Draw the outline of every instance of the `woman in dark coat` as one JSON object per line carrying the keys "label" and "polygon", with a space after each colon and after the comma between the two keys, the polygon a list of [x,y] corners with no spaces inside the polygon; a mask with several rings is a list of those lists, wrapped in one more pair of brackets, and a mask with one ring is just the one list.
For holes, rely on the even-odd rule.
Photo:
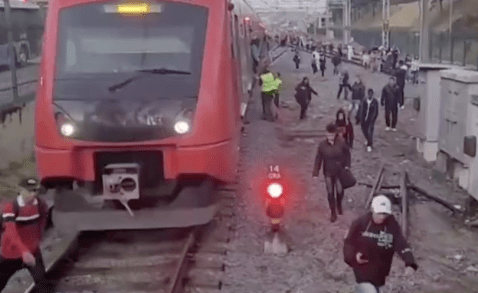
{"label": "woman in dark coat", "polygon": [[330,221],[335,222],[337,218],[337,212],[340,216],[342,213],[342,200],[345,193],[339,178],[343,170],[350,168],[351,162],[351,156],[349,148],[340,135],[337,134],[337,128],[335,124],[332,123],[326,126],[326,139],[320,143],[318,149],[314,164],[313,177],[319,177],[319,172],[323,163],[323,171],[327,190],[329,206],[331,211],[331,216]]}
{"label": "woman in dark coat", "polygon": [[344,111],[342,108],[337,111],[336,116],[336,120],[335,124],[337,127],[338,135],[339,133],[350,148],[353,148],[354,133],[353,128],[352,121],[351,123],[350,118],[351,114],[346,117],[345,109]]}
{"label": "woman in dark coat", "polygon": [[326,68],[326,59],[325,52],[321,52],[320,54],[319,61],[320,65],[320,69],[322,76],[323,78],[324,76],[324,75]]}
{"label": "woman in dark coat", "polygon": [[311,100],[312,94],[314,94],[318,96],[318,93],[313,89],[310,86],[308,77],[304,77],[301,83],[298,84],[295,89],[296,91],[295,97],[297,102],[298,102],[301,107],[301,111],[300,118],[302,120],[306,118],[306,111],[307,113],[308,106]]}

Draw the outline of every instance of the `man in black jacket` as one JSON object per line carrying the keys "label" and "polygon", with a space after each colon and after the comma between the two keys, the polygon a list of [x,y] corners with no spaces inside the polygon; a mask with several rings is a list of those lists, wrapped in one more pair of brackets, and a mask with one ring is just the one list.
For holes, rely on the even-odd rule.
{"label": "man in black jacket", "polygon": [[404,90],[406,79],[408,69],[403,60],[399,60],[399,67],[395,70],[394,75],[396,79],[397,84],[400,89],[400,103],[403,108],[404,103],[403,98],[404,100]]}
{"label": "man in black jacket", "polygon": [[372,88],[368,89],[368,94],[367,99],[364,100],[360,106],[360,110],[359,117],[361,123],[361,127],[366,140],[367,151],[370,152],[372,151],[373,143],[373,135],[375,122],[378,116],[379,107],[378,102],[374,97],[374,93]]}
{"label": "man in black jacket", "polygon": [[300,105],[301,109],[300,114],[300,119],[302,120],[306,118],[307,114],[307,110],[311,100],[312,94],[314,94],[318,97],[318,94],[315,90],[311,88],[308,77],[304,77],[301,83],[298,84],[295,89],[296,91],[295,96],[296,102]]}
{"label": "man in black jacket", "polygon": [[340,94],[341,96],[342,91],[344,91],[344,99],[347,100],[348,98],[349,79],[349,75],[347,70],[344,70],[341,76],[340,77],[339,86],[339,90],[337,95],[337,99],[340,99]]}
{"label": "man in black jacket", "polygon": [[337,128],[335,124],[332,123],[327,125],[326,130],[326,139],[320,142],[314,162],[313,177],[318,177],[320,169],[323,167],[323,172],[326,185],[329,206],[331,211],[331,216],[330,221],[334,223],[337,219],[337,213],[342,216],[342,202],[344,195],[344,190],[341,183],[340,178],[343,169],[349,169],[351,165],[351,158],[350,149],[344,141],[341,136],[337,135]]}
{"label": "man in black jacket", "polygon": [[396,131],[396,127],[398,118],[398,107],[403,105],[403,100],[401,99],[401,95],[400,88],[397,86],[395,77],[390,77],[389,82],[382,90],[381,103],[382,106],[385,106],[386,131],[389,131],[391,126],[392,131]]}
{"label": "man in black jacket", "polygon": [[[385,195],[379,195],[373,199],[371,207],[372,211],[354,221],[351,226],[345,238],[344,251],[344,259],[347,264],[353,268],[359,292],[378,293],[380,287],[384,285],[386,278],[389,274],[394,253],[397,252],[404,261],[406,266],[405,275],[412,275],[418,268],[410,248],[406,240],[402,234],[400,227],[393,215],[391,209],[391,201]],[[376,290],[370,290],[371,285]]]}
{"label": "man in black jacket", "polygon": [[360,120],[360,106],[365,96],[365,87],[360,78],[361,77],[356,77],[356,79],[353,85],[352,86],[348,85],[348,86],[352,93],[352,111],[356,113],[356,124],[358,124]]}

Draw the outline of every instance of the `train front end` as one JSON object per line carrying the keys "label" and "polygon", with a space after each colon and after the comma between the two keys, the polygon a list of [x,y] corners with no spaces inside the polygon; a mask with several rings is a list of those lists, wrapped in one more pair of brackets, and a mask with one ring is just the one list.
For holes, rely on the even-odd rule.
{"label": "train front end", "polygon": [[226,2],[209,0],[185,1],[138,1],[131,3],[114,1],[64,0],[54,2],[49,8],[39,86],[37,96],[35,130],[36,140],[35,151],[38,173],[44,186],[54,191],[53,222],[59,230],[72,231],[184,227],[205,224],[211,220],[217,209],[216,185],[234,181],[237,163],[240,115],[236,111],[238,99],[231,83],[230,47],[226,39]]}

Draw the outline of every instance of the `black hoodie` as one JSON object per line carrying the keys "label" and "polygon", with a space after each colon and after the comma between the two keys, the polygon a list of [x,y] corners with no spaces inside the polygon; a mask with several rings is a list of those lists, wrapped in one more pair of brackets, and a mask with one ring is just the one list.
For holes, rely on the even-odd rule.
{"label": "black hoodie", "polygon": [[[375,286],[384,286],[386,278],[389,274],[394,253],[397,252],[404,261],[406,266],[410,266],[416,270],[418,267],[408,244],[401,232],[400,226],[393,216],[389,216],[382,225],[378,225],[373,222],[372,213],[371,211],[353,222],[345,239],[344,250],[344,259],[347,264],[353,268],[357,283],[369,282]],[[363,255],[362,259],[366,259],[370,262],[363,264],[358,264],[356,260],[356,255],[360,251]]]}
{"label": "black hoodie", "polygon": [[[336,114],[336,121],[335,123],[338,129],[338,133],[342,136],[344,140],[351,149],[353,147],[354,133],[353,126],[350,120],[350,116],[348,118],[343,109],[339,109]],[[345,118],[339,119],[339,114],[343,114],[341,115]]]}

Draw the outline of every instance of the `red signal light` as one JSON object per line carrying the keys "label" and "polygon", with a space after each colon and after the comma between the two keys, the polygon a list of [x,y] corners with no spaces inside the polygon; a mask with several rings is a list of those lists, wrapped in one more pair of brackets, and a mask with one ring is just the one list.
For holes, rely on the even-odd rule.
{"label": "red signal light", "polygon": [[272,183],[267,187],[267,191],[270,197],[275,198],[279,198],[283,193],[283,188],[281,184],[279,183]]}

